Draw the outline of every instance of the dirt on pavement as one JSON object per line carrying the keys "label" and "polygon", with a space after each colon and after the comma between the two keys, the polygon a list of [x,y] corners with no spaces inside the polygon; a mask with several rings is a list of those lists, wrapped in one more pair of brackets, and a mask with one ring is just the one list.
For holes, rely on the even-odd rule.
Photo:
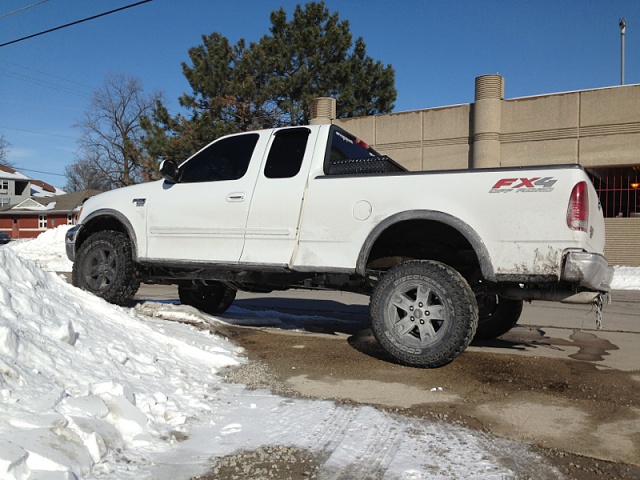
{"label": "dirt on pavement", "polygon": [[[352,405],[367,404],[409,417],[452,423],[531,445],[567,478],[580,480],[603,479],[640,480],[640,315],[640,294],[636,292],[615,292],[613,305],[605,308],[605,329],[593,329],[593,312],[587,307],[542,302],[526,305],[520,324],[500,339],[474,344],[450,364],[438,369],[416,369],[397,364],[380,347],[371,334],[366,300],[340,294],[328,296],[286,293],[281,295],[240,296],[214,329],[243,347],[250,362],[226,373],[228,380],[290,396],[330,399]],[[280,446],[271,451],[247,452],[213,460],[214,473],[202,479],[225,478],[314,478],[321,461],[310,453]],[[174,301],[175,293],[168,291],[158,298],[163,301]],[[243,472],[262,472],[252,477]]]}
{"label": "dirt on pavement", "polygon": [[640,479],[640,372],[626,372],[602,368],[592,362],[467,351],[443,368],[426,370],[397,365],[378,345],[368,329],[345,335],[284,331],[259,328],[231,327],[226,332],[233,340],[245,348],[251,363],[229,373],[229,379],[257,388],[266,388],[281,394],[336,400],[341,402],[372,405],[405,415],[454,423],[533,445],[569,478],[582,479],[611,478]]}

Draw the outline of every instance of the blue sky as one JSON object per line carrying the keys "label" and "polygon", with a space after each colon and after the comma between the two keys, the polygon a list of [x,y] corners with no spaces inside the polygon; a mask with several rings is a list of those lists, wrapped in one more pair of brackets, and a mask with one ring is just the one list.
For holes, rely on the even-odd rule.
{"label": "blue sky", "polygon": [[[640,0],[474,0],[392,0],[326,0],[327,7],[349,21],[353,37],[363,36],[370,56],[394,67],[398,94],[395,112],[473,102],[475,76],[497,72],[505,77],[505,97],[509,98],[620,85],[620,16],[627,19],[625,84],[640,83]],[[23,173],[61,187],[65,186],[64,167],[75,160],[79,131],[72,127],[89,104],[91,94],[110,72],[140,77],[146,91],[163,90],[173,113],[177,112],[179,95],[190,89],[181,72],[181,62],[188,61],[188,49],[201,43],[201,35],[219,31],[233,43],[242,38],[254,42],[269,31],[269,13],[282,5],[291,16],[297,1],[271,1],[155,0],[150,3],[0,48],[0,132],[11,145],[9,158]],[[0,44],[130,4],[136,0],[50,0],[12,15],[5,15],[43,0],[3,0],[0,4]]]}

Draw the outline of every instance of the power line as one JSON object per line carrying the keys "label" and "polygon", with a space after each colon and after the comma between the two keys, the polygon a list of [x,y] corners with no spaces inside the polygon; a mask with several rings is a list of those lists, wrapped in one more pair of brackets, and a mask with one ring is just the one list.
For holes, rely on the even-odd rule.
{"label": "power line", "polygon": [[49,0],[43,0],[39,2],[31,5],[26,6],[17,10],[1,15],[0,18],[1,19],[10,15],[15,14],[28,9],[39,5],[47,2]]}
{"label": "power line", "polygon": [[3,47],[29,39],[49,33],[92,20],[124,10],[144,4],[154,0],[144,0],[139,2],[132,4],[113,10],[96,15],[80,20],[76,21],[60,26],[50,29],[34,34],[11,41],[0,44],[0,47]]}
{"label": "power line", "polygon": [[86,93],[63,86],[56,83],[22,74],[4,70],[6,71],[0,71],[0,75],[18,79],[24,82],[31,83],[37,85],[46,87],[66,93],[78,96],[85,98],[92,98],[90,94]]}
{"label": "power line", "polygon": [[47,172],[36,170],[21,168],[17,167],[16,169],[20,171],[32,172],[42,174],[58,176],[62,177],[66,177],[66,175],[57,173]]}
{"label": "power line", "polygon": [[1,129],[11,130],[21,132],[34,134],[39,135],[47,136],[51,136],[76,140],[77,138],[78,137],[66,136],[68,135],[55,134],[39,132],[28,130],[9,127],[8,127],[1,125],[0,126]]}
{"label": "power line", "polygon": [[71,80],[67,78],[55,75],[23,65],[12,62],[2,59],[0,59],[0,63],[4,63],[7,64],[24,69],[50,77],[67,82],[72,83],[79,86],[91,89],[95,88],[89,85],[78,82],[74,80]]}

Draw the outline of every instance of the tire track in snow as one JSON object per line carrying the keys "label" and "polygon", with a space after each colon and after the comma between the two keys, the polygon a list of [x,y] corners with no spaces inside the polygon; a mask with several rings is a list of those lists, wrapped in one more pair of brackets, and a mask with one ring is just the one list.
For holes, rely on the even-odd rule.
{"label": "tire track in snow", "polygon": [[362,449],[362,453],[357,456],[356,462],[343,468],[339,478],[345,478],[347,475],[352,478],[365,479],[374,479],[383,478],[383,475],[394,458],[403,441],[403,430],[396,421],[385,415],[382,422],[368,427],[366,437],[363,442],[359,444]]}
{"label": "tire track in snow", "polygon": [[329,410],[323,421],[317,425],[312,438],[312,442],[309,446],[310,450],[325,452],[335,450],[345,437],[348,427],[352,424],[358,413],[356,409],[337,406],[333,406]]}

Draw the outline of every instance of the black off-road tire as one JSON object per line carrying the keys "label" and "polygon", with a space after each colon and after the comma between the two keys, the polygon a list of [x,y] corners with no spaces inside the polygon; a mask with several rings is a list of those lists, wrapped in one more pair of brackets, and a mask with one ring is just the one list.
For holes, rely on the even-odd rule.
{"label": "black off-road tire", "polygon": [[510,299],[495,295],[484,295],[477,297],[477,301],[479,308],[479,318],[478,327],[474,339],[485,340],[494,339],[506,333],[516,325],[522,313],[523,307],[523,301]]}
{"label": "black off-road tire", "polygon": [[128,237],[124,233],[108,230],[92,234],[79,248],[72,270],[72,281],[73,285],[96,295],[114,304],[124,305],[132,299],[140,285],[140,278],[137,267],[133,259],[131,243]]}
{"label": "black off-road tire", "polygon": [[224,313],[232,304],[236,296],[237,291],[221,283],[204,286],[178,286],[178,292],[181,303],[192,306],[206,313],[214,315]]}
{"label": "black off-road tire", "polygon": [[478,308],[474,294],[466,280],[455,270],[448,266],[434,261],[408,261],[395,266],[383,274],[375,288],[370,303],[370,310],[373,332],[377,340],[386,351],[402,364],[415,367],[434,368],[446,365],[467,348],[475,333],[478,321]]}

